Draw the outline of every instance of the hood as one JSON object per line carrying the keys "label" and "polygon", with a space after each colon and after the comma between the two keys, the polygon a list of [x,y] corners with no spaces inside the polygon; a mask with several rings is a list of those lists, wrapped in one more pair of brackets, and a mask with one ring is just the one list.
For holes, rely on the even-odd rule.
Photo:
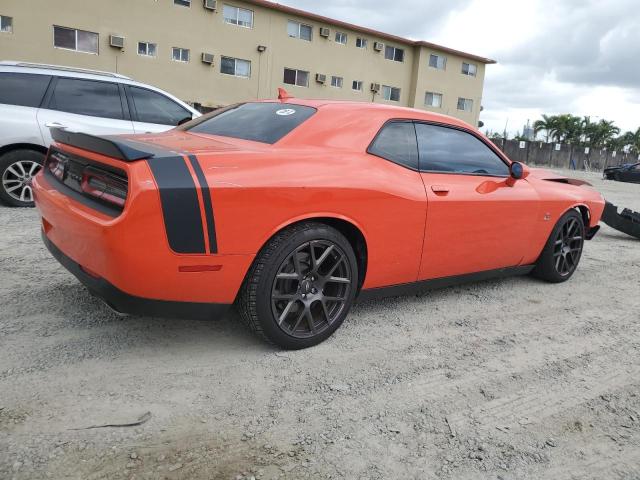
{"label": "hood", "polygon": [[592,186],[589,182],[582,180],[571,178],[543,168],[530,168],[530,173],[529,177],[532,177],[539,180],[551,181],[559,183],[563,183],[568,184],[579,186],[583,185],[587,185]]}

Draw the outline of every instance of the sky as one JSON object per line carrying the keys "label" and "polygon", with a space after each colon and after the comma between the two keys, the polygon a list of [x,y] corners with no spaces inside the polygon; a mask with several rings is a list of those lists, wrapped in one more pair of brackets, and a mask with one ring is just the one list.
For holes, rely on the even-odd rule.
{"label": "sky", "polygon": [[637,129],[640,125],[640,0],[395,0],[391,3],[387,0],[278,0],[283,4],[416,40],[424,40],[496,60],[499,64],[487,66],[483,98],[484,109],[480,118],[485,124],[485,129],[502,132],[505,128],[512,134],[521,131],[527,120],[534,122],[543,114],[568,113],[600,119],[612,120],[624,131]]}

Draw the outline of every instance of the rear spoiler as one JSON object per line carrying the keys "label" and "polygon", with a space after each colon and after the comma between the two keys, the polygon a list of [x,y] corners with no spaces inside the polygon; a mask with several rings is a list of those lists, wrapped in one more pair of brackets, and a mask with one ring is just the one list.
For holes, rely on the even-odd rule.
{"label": "rear spoiler", "polygon": [[154,150],[153,146],[138,142],[133,141],[117,136],[96,136],[84,133],[77,132],[73,132],[57,127],[50,129],[52,138],[57,142],[61,143],[128,162],[152,158],[156,155],[156,152],[142,150],[137,147],[148,147],[148,150]]}

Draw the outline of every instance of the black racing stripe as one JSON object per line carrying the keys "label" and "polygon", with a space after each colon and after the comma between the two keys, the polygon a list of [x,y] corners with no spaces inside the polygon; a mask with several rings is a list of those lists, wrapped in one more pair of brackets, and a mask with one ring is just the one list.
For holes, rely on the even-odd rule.
{"label": "black racing stripe", "polygon": [[211,193],[204,173],[195,155],[189,155],[188,157],[195,172],[199,183],[202,194],[206,218],[209,242],[210,253],[217,253],[217,241],[214,216],[211,198]]}
{"label": "black racing stripe", "polygon": [[147,160],[159,188],[165,227],[169,243],[175,253],[206,254],[200,207],[195,184],[183,156],[168,156],[163,158],[152,158]]}

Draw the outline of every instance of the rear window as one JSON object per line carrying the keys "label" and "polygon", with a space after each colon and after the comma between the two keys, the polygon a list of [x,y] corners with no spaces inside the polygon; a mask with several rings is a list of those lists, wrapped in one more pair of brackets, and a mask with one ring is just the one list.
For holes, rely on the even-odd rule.
{"label": "rear window", "polygon": [[265,143],[274,144],[308,119],[316,112],[315,108],[293,104],[279,103],[245,103],[224,110],[209,117],[205,118],[194,126],[185,129],[195,133],[200,133],[224,136]]}
{"label": "rear window", "polygon": [[52,76],[47,75],[12,73],[6,73],[0,73],[0,104],[5,104],[32,107],[39,107],[43,98]]}

